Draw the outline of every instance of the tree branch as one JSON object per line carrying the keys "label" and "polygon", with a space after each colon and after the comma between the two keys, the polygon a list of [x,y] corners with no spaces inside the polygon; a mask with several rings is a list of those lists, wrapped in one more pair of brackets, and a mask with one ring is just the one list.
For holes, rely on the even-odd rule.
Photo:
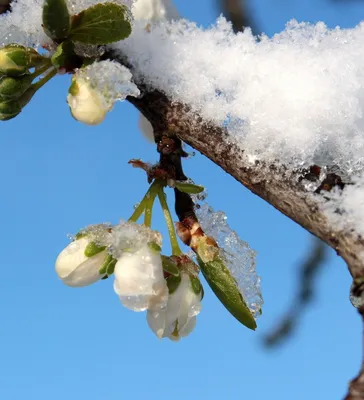
{"label": "tree branch", "polygon": [[227,19],[232,23],[233,28],[234,32],[242,32],[246,27],[250,27],[254,36],[259,35],[261,32],[257,27],[255,22],[248,11],[247,0],[218,0],[219,5]]}
{"label": "tree branch", "polygon": [[[223,128],[215,126],[204,120],[197,114],[192,112],[188,106],[171,101],[166,95],[156,90],[144,90],[144,95],[140,98],[127,98],[151,123],[157,135],[156,139],[157,143],[159,135],[177,137],[207,157],[251,191],[291,219],[332,247],[346,262],[354,282],[352,291],[361,304],[356,308],[364,319],[364,275],[364,263],[360,256],[364,249],[364,239],[352,229],[343,230],[330,223],[319,207],[319,201],[322,202],[325,191],[337,186],[342,189],[344,184],[339,176],[333,173],[329,174],[314,193],[308,192],[302,182],[303,179],[316,180],[321,169],[317,166],[313,166],[309,171],[298,171],[289,175],[284,165],[275,165],[267,166],[257,163],[255,165],[247,164],[244,158],[244,151],[234,143]],[[349,392],[345,400],[364,400],[364,366],[357,377],[350,383]],[[140,88],[144,86],[139,83]]]}
{"label": "tree branch", "polygon": [[0,14],[4,13],[10,10],[10,4],[12,0],[0,0]]}
{"label": "tree branch", "polygon": [[225,130],[202,120],[200,116],[191,112],[188,106],[170,101],[167,96],[157,90],[149,90],[140,98],[129,98],[128,100],[137,107],[152,124],[155,131],[178,136],[181,140],[206,156],[254,193],[333,248],[341,255],[348,265],[349,270],[354,279],[361,279],[364,275],[364,266],[360,254],[364,249],[364,239],[352,230],[343,230],[331,225],[318,206],[318,199],[324,195],[320,194],[314,195],[306,190],[301,181],[306,175],[305,171],[293,173],[288,176],[286,168],[282,165],[274,165],[267,167],[257,164],[253,166],[245,162],[244,153],[231,139]]}

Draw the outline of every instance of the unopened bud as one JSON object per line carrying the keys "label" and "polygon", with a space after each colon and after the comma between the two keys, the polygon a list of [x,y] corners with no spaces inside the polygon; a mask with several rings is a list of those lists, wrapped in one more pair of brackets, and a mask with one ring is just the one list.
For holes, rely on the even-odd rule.
{"label": "unopened bud", "polygon": [[0,120],[2,121],[6,121],[11,119],[15,117],[21,112],[21,108],[18,101],[10,101],[6,102],[0,102]]}
{"label": "unopened bud", "polygon": [[32,82],[33,78],[30,76],[26,76],[17,78],[6,76],[2,76],[0,79],[0,97],[7,99],[13,99],[17,98],[23,94],[30,86]]}
{"label": "unopened bud", "polygon": [[5,99],[2,97],[0,97],[0,121],[6,121],[11,119],[17,116],[21,112],[23,107],[30,101],[36,91],[32,89],[34,88],[30,88],[23,93],[20,97],[14,100],[9,99]]}
{"label": "unopened bud", "polygon": [[29,68],[36,66],[43,58],[33,49],[22,46],[16,44],[12,44],[4,47],[0,50],[0,73],[5,74],[11,76],[19,76],[27,73]]}
{"label": "unopened bud", "polygon": [[78,79],[74,77],[69,92],[67,99],[72,115],[75,119],[88,125],[97,125],[103,121],[109,109],[106,105],[102,95],[97,90],[93,88],[88,80],[82,78]]}

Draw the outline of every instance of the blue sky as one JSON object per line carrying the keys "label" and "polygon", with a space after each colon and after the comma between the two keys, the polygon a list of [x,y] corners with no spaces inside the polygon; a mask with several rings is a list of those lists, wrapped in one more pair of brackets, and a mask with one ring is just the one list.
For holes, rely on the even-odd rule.
{"label": "blue sky", "polygon": [[[0,399],[68,400],[185,399],[256,399],[305,400],[309,398],[340,399],[344,394],[347,381],[357,373],[361,360],[361,323],[348,300],[350,277],[344,264],[333,252],[318,280],[316,301],[302,318],[297,334],[281,347],[270,352],[263,348],[261,338],[279,319],[294,297],[297,264],[305,257],[311,238],[308,233],[248,191],[217,167],[198,154],[184,163],[187,174],[208,188],[209,202],[214,208],[226,211],[231,225],[258,253],[258,271],[261,276],[265,305],[256,333],[247,330],[231,317],[207,288],[196,330],[187,338],[176,344],[167,340],[159,341],[147,327],[144,314],[134,313],[123,308],[112,289],[112,279],[80,290],[68,288],[59,281],[54,271],[54,259],[68,242],[67,235],[89,224],[128,218],[135,203],[140,200],[147,187],[144,175],[126,164],[131,157],[154,162],[158,158],[154,148],[137,133],[137,112],[127,103],[118,104],[102,125],[90,128],[75,122],[69,114],[65,98],[70,78],[63,76],[51,81],[35,98],[19,117],[0,126],[0,163],[2,190],[0,201],[2,278],[0,282],[1,327],[0,332]],[[356,26],[364,12],[364,3],[354,2],[253,0],[251,7],[262,30],[270,35],[281,30],[290,18],[313,22],[322,20],[330,26]],[[215,0],[175,0],[182,15],[203,25],[210,25],[219,14]],[[154,221],[156,227],[163,227],[162,214],[157,212]]]}

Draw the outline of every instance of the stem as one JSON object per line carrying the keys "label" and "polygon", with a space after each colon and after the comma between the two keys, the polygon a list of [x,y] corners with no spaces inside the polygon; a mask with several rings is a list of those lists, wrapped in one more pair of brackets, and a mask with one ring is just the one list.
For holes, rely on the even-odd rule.
{"label": "stem", "polygon": [[51,68],[52,65],[48,62],[46,64],[41,66],[33,72],[30,76],[34,79],[46,71]]}
{"label": "stem", "polygon": [[144,223],[144,225],[149,227],[150,228],[152,224],[152,220],[153,210],[154,201],[158,193],[160,187],[159,183],[158,185],[153,183],[148,191],[148,195],[145,201]]}
{"label": "stem", "polygon": [[175,232],[173,220],[166,200],[164,191],[162,187],[159,187],[158,193],[158,197],[161,205],[169,233],[170,241],[172,249],[172,254],[176,256],[178,256],[182,254],[182,252],[179,246],[177,237]]}
{"label": "stem", "polygon": [[[142,214],[146,211],[145,219],[144,223],[148,226],[147,223],[151,222],[152,214],[152,209],[155,197],[156,197],[158,191],[157,187],[159,187],[160,183],[156,181],[154,181],[139,204],[136,208],[131,216],[128,221],[131,222],[136,222],[140,218]],[[146,212],[147,206],[149,211],[147,211]],[[150,205],[150,203],[151,199],[152,201]],[[148,218],[147,214],[149,214]],[[150,211],[149,209],[151,206]]]}
{"label": "stem", "polygon": [[[32,87],[35,91],[39,89],[43,86],[52,78],[57,74],[57,70],[55,69],[53,69],[46,75],[36,83],[32,85]],[[48,66],[47,70],[49,68]]]}

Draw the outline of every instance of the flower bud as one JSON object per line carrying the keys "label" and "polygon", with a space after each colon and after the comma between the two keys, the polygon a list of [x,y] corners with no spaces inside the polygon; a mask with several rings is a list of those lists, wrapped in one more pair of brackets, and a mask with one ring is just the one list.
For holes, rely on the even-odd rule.
{"label": "flower bud", "polygon": [[0,121],[6,121],[11,119],[17,116],[21,112],[23,107],[31,100],[33,96],[36,91],[32,86],[21,95],[21,96],[15,99],[11,99],[0,97]]}
{"label": "flower bud", "polygon": [[168,297],[168,290],[166,282],[164,278],[161,255],[156,249],[149,245],[145,245],[134,253],[124,252],[117,262],[115,267],[114,276],[115,274],[114,291],[118,294],[123,305],[128,308],[134,311],[143,311],[150,307],[161,308],[165,307]]}
{"label": "flower bud", "polygon": [[78,79],[74,77],[67,97],[67,101],[71,111],[72,115],[75,119],[88,125],[96,125],[101,123],[104,119],[109,109],[105,103],[102,95],[95,89],[91,85],[87,79],[80,78]]}
{"label": "flower bud", "polygon": [[17,76],[22,75],[28,72],[28,69],[34,66],[43,59],[35,50],[21,46],[16,44],[12,44],[4,47],[0,49],[0,73],[2,73],[11,76]]}
{"label": "flower bud", "polygon": [[0,79],[0,97],[7,99],[17,98],[23,94],[30,86],[32,82],[33,78],[30,76],[26,76],[18,78],[11,77],[7,76],[2,76]]}
{"label": "flower bud", "polygon": [[56,261],[55,268],[58,275],[65,284],[72,287],[80,287],[89,285],[96,282],[104,277],[106,273],[100,273],[100,271],[105,269],[104,264],[110,262],[110,257],[105,246],[99,246],[93,242],[86,236],[81,236],[69,244],[59,255]]}
{"label": "flower bud", "polygon": [[196,317],[199,313],[201,309],[201,301],[203,293],[201,282],[197,278],[186,273],[182,272],[180,277],[170,276],[167,281],[169,289],[169,297],[166,309],[159,309],[152,308],[148,310],[147,317],[147,321],[149,326],[159,338],[167,337],[172,340],[176,341],[192,332],[196,324]]}
{"label": "flower bud", "polygon": [[4,101],[4,100],[0,98],[0,121],[6,121],[11,119],[15,117],[20,113],[22,109],[18,101]]}

